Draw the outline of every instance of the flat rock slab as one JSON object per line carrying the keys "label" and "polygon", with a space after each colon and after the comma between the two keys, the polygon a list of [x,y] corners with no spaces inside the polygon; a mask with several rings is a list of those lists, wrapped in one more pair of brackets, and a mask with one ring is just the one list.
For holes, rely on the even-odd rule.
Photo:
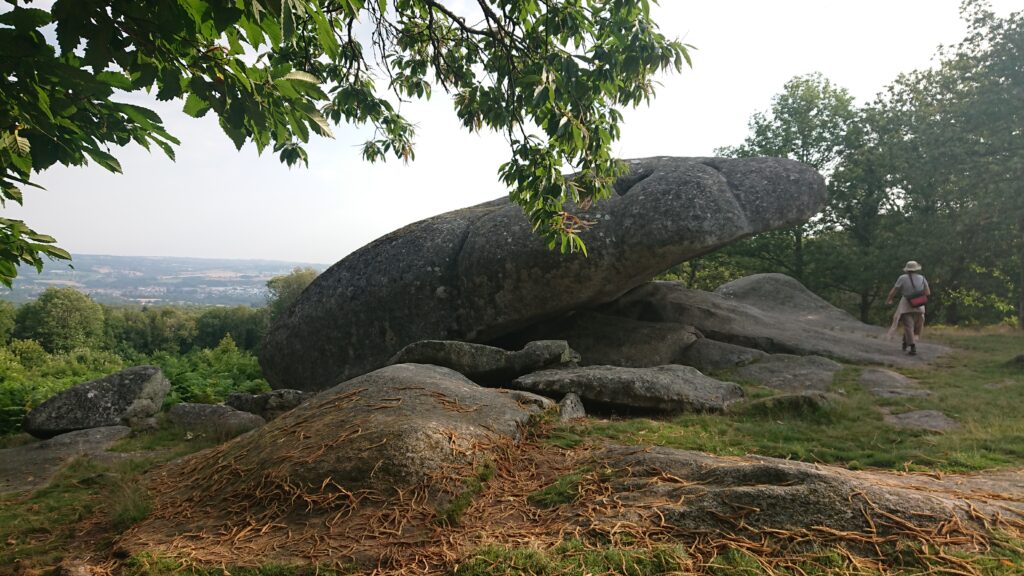
{"label": "flat rock slab", "polygon": [[[842,468],[763,457],[724,457],[660,447],[611,447],[598,457],[600,464],[619,471],[611,489],[627,510],[651,509],[651,521],[686,533],[705,534],[716,531],[760,538],[766,529],[781,531],[772,538],[786,538],[786,532],[794,532],[793,539],[818,534],[832,538],[844,533],[865,534],[877,529],[880,535],[898,533],[908,525],[931,529],[952,520],[974,529],[985,529],[981,517],[1024,519],[1024,504],[1020,499],[1020,485],[1011,493],[987,491],[993,484],[971,475],[946,475],[941,479],[895,473],[850,471]],[[891,518],[901,518],[901,523],[892,523]]]}
{"label": "flat rock slab", "polygon": [[785,353],[799,355],[818,355],[854,363],[899,366],[919,366],[949,351],[945,347],[924,343],[918,344],[918,356],[906,356],[900,349],[899,343],[885,339],[886,329],[864,324],[818,297],[792,278],[779,274],[758,274],[725,284],[713,293],[687,289],[678,282],[653,282],[640,286],[601,310],[605,314],[619,315],[647,321],[671,322],[692,325],[707,338],[772,353]]}
{"label": "flat rock slab", "polygon": [[655,158],[630,161],[630,173],[615,183],[615,195],[590,207],[566,206],[567,210],[596,225],[583,234],[589,254],[560,254],[535,233],[520,208],[504,198],[417,222],[360,248],[318,276],[288,311],[276,319],[264,339],[259,361],[272,387],[321,390],[384,365],[393,354],[412,342],[431,339],[488,342],[541,321],[611,301],[672,266],[751,235],[803,222],[820,210],[826,199],[823,177],[807,165],[779,158]]}
{"label": "flat rock slab", "polygon": [[705,373],[711,373],[743,366],[764,358],[767,354],[762,351],[746,347],[719,341],[704,337],[697,340],[682,353],[680,364],[692,366]]}
{"label": "flat rock slab", "polygon": [[181,403],[172,407],[168,412],[168,420],[178,427],[186,431],[204,434],[209,434],[226,439],[262,426],[266,423],[265,419],[255,414],[239,410],[227,405],[192,403]]}
{"label": "flat rock slab", "polygon": [[879,397],[926,397],[931,395],[930,391],[921,387],[917,381],[896,372],[881,368],[867,368],[862,371],[858,381],[861,386],[866,389],[873,395]]}
{"label": "flat rock slab", "polygon": [[159,412],[165,397],[170,388],[170,382],[156,366],[135,366],[96,380],[78,384],[46,400],[26,415],[22,426],[25,431],[39,438],[48,438],[68,432],[92,428],[117,426],[150,417]]}
{"label": "flat rock slab", "polygon": [[411,363],[436,365],[452,369],[481,385],[501,387],[517,377],[530,372],[565,365],[575,366],[580,357],[565,340],[548,340],[527,342],[521,350],[509,351],[501,348],[480,344],[457,341],[425,340],[408,345],[389,360],[389,364]]}
{"label": "flat rock slab", "polygon": [[56,436],[49,439],[12,448],[0,450],[0,493],[19,492],[29,491],[46,486],[67,462],[77,457],[99,454],[107,450],[116,442],[130,434],[131,428],[124,426],[111,426],[75,431]]}
{"label": "flat rock slab", "polygon": [[886,413],[884,417],[885,422],[897,428],[906,429],[928,430],[929,431],[941,432],[958,428],[960,424],[940,411],[932,410],[918,410],[897,414]]}
{"label": "flat rock slab", "polygon": [[674,364],[689,364],[681,360],[700,336],[692,326],[668,322],[650,322],[603,314],[589,310],[581,310],[559,319],[538,324],[521,333],[510,335],[499,340],[503,346],[520,346],[523,342],[536,339],[557,339],[566,341],[580,355],[579,364],[584,366],[605,365],[628,367],[650,367]]}
{"label": "flat rock slab", "polygon": [[591,366],[572,369],[539,371],[516,379],[510,386],[540,394],[559,397],[573,392],[587,405],[593,403],[620,409],[669,413],[692,412],[722,412],[732,403],[744,397],[742,388],[734,383],[709,378],[690,366],[668,365],[650,368],[629,368],[610,366]]}
{"label": "flat rock slab", "polygon": [[773,354],[735,369],[730,373],[736,377],[751,381],[766,387],[787,392],[805,392],[809,391],[826,392],[830,389],[835,373],[843,369],[841,364],[819,356],[797,356],[785,354]]}

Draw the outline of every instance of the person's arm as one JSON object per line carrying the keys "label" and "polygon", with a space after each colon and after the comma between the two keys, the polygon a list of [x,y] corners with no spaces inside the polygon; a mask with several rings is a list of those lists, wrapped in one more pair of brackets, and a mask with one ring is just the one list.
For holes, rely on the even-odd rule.
{"label": "person's arm", "polygon": [[886,300],[886,304],[892,304],[897,293],[902,293],[902,285],[904,276],[900,276],[888,294]]}
{"label": "person's arm", "polygon": [[888,304],[886,305],[892,304],[894,297],[897,291],[897,287],[895,285],[889,292],[885,303]]}

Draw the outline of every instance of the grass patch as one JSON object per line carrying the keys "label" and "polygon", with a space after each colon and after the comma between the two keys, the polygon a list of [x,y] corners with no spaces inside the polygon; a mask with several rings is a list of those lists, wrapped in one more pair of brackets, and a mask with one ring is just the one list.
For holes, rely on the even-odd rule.
{"label": "grass patch", "polygon": [[474,498],[482,492],[484,484],[494,476],[496,469],[492,461],[486,459],[477,469],[474,475],[465,481],[462,491],[458,494],[444,507],[438,510],[435,522],[443,526],[457,526],[462,516],[472,503]]}
{"label": "grass patch", "polygon": [[595,574],[611,574],[629,576],[651,576],[683,572],[688,564],[685,551],[681,548],[665,546],[648,549],[591,548],[576,540],[570,540],[546,551],[530,548],[513,548],[491,547],[482,548],[460,563],[454,571],[454,576],[490,576],[501,575],[546,576],[581,576]]}
{"label": "grass patch", "polygon": [[8,495],[0,498],[0,541],[6,544],[0,548],[0,566],[18,566],[24,569],[47,567],[57,564],[78,535],[75,526],[101,508],[116,502],[112,490],[122,478],[121,471],[97,464],[89,459],[78,459],[69,464],[48,486],[37,491],[28,497]]}
{"label": "grass patch", "polygon": [[[872,396],[857,383],[863,368],[850,365],[836,375],[832,389],[844,401],[825,411],[758,410],[719,415],[689,414],[668,420],[634,419],[591,420],[562,429],[582,439],[595,438],[636,445],[656,445],[728,455],[754,454],[842,465],[852,468],[881,468],[907,470],[969,471],[1024,465],[1024,411],[1007,410],[1007,406],[1024,405],[1024,371],[1009,362],[1024,349],[1024,333],[1001,331],[976,332],[956,329],[930,330],[928,338],[952,346],[956,351],[926,367],[897,370],[914,379],[933,394],[926,398],[880,398]],[[939,410],[961,423],[960,428],[940,434],[896,429],[884,423],[882,409],[897,413],[913,410]],[[764,397],[764,390],[745,385],[749,396]]]}
{"label": "grass patch", "polygon": [[110,451],[142,456],[102,463],[88,458],[80,458],[68,464],[49,485],[29,495],[0,495],[0,567],[15,566],[27,570],[51,567],[57,564],[70,549],[83,546],[77,526],[88,518],[98,515],[105,519],[106,540],[95,543],[100,546],[109,544],[116,535],[145,518],[151,510],[152,503],[149,495],[141,483],[141,475],[156,465],[213,445],[209,439],[186,439],[184,432],[173,428],[163,428],[122,439]]}
{"label": "grass patch", "polygon": [[356,572],[340,571],[323,566],[297,565],[290,565],[271,563],[258,567],[237,567],[221,566],[206,568],[191,565],[172,558],[141,554],[129,558],[122,567],[121,575],[126,576],[179,576],[186,574],[193,576],[223,576],[227,574],[234,576],[340,576]]}
{"label": "grass patch", "polygon": [[139,482],[137,476],[121,480],[111,491],[112,495],[111,521],[112,527],[116,532],[122,532],[142,520],[151,512],[153,503],[149,494]]}
{"label": "grass patch", "polygon": [[584,438],[580,435],[567,428],[555,428],[547,435],[542,439],[545,443],[565,449],[572,449],[580,445],[584,442]]}
{"label": "grass patch", "polygon": [[0,449],[4,449],[17,447],[39,442],[40,440],[26,433],[25,432],[1,436],[0,437]]}
{"label": "grass patch", "polygon": [[576,502],[579,497],[579,486],[582,481],[586,471],[581,471],[560,477],[550,485],[529,495],[528,500],[532,505],[541,508],[551,508]]}
{"label": "grass patch", "polygon": [[135,433],[118,441],[108,450],[112,452],[129,453],[138,453],[142,452],[158,454],[162,460],[171,460],[221,443],[219,438],[209,435],[195,435],[164,420],[159,428]]}

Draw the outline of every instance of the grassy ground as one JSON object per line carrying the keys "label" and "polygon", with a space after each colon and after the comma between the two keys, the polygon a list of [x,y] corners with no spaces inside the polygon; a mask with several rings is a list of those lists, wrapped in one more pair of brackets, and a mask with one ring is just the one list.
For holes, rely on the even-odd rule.
{"label": "grassy ground", "polygon": [[[924,368],[897,370],[933,392],[929,398],[875,398],[857,384],[863,367],[847,366],[836,377],[832,389],[844,400],[831,409],[801,412],[753,413],[741,411],[728,415],[686,415],[667,421],[644,419],[591,420],[561,431],[560,437],[596,437],[629,444],[664,446],[730,455],[755,454],[863,468],[957,471],[1024,466],[1024,411],[1015,408],[1024,404],[1024,366],[1011,364],[1012,358],[1024,352],[1024,335],[1007,331],[930,330],[927,337],[956,348],[955,352]],[[884,423],[882,408],[897,414],[913,410],[940,410],[961,424],[960,428],[943,433],[899,430]],[[765,396],[767,390],[743,383],[749,397]]]}
{"label": "grassy ground", "polygon": [[[843,465],[847,467],[955,471],[1024,466],[1024,410],[1024,367],[1009,362],[1024,351],[1024,335],[1011,332],[931,329],[926,337],[955,347],[957,351],[928,367],[900,371],[934,393],[926,398],[881,399],[871,396],[857,384],[862,367],[848,365],[837,376],[832,390],[844,400],[831,409],[813,411],[684,416],[667,421],[598,419],[552,431],[547,441],[567,448],[581,443],[610,441],[643,445],[659,445],[733,455],[751,453]],[[66,556],[110,560],[115,536],[147,514],[149,501],[139,478],[150,467],[211,444],[207,439],[186,439],[179,430],[164,429],[121,441],[114,449],[133,457],[74,461],[46,488],[26,497],[0,496],[0,574],[40,574]],[[473,551],[451,568],[451,576],[598,574],[648,575],[674,573],[737,575],[786,574],[880,574],[878,567],[861,566],[827,548],[807,551],[790,566],[767,566],[742,548],[724,549],[713,558],[691,558],[687,551],[669,546],[638,550],[610,543],[596,548],[572,540],[552,549],[537,549],[522,543]],[[967,553],[953,552],[976,574],[1008,575],[1024,573],[1024,543],[1008,537],[996,540],[988,551]],[[920,409],[938,409],[962,423],[959,429],[944,433],[899,431],[882,422],[882,408],[895,413]],[[120,563],[120,573],[132,576],[171,576],[187,569],[175,560],[141,555]],[[183,573],[260,576],[300,576],[306,574],[344,574],[309,566],[267,565],[258,569],[213,568]],[[572,505],[580,475],[570,475],[530,497],[537,508]],[[935,573],[930,566],[901,562],[901,552],[894,549],[891,573],[916,574]],[[771,392],[744,383],[751,397],[765,396]]]}
{"label": "grassy ground", "polygon": [[141,475],[154,466],[192,452],[211,446],[213,442],[200,438],[186,439],[184,432],[173,428],[165,428],[120,441],[112,449],[110,458],[99,460],[80,458],[67,465],[48,486],[29,495],[0,494],[0,574],[34,574],[36,570],[55,565],[73,549],[88,556],[99,550],[107,549],[115,536],[144,517],[149,511],[149,497],[140,482]]}

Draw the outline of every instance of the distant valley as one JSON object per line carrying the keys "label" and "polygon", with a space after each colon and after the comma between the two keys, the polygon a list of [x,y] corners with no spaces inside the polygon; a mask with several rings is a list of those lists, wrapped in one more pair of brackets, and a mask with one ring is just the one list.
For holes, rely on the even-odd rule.
{"label": "distant valley", "polygon": [[31,267],[22,266],[11,290],[0,287],[0,300],[23,302],[34,299],[47,287],[71,287],[88,294],[96,301],[109,304],[176,305],[263,305],[267,295],[266,282],[272,277],[288,273],[296,267],[311,267],[321,272],[327,266],[320,264],[257,260],[241,260],[165,257],[133,257],[77,254],[73,257],[72,268],[62,262],[48,262],[41,274]]}

